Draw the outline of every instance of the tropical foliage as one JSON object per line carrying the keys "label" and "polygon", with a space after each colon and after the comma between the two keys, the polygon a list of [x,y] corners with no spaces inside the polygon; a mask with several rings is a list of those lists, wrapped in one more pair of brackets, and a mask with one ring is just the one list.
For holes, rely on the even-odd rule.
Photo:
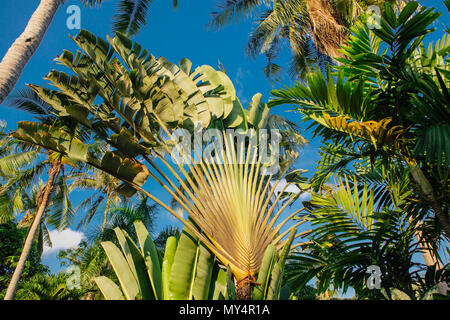
{"label": "tropical foliage", "polygon": [[[307,77],[307,84],[296,83],[293,87],[272,91],[276,97],[270,105],[295,104],[316,135],[328,141],[321,149],[321,161],[311,181],[311,187],[316,193],[308,204],[314,229],[311,238],[314,243],[309,254],[298,254],[295,258],[307,273],[296,280],[300,286],[310,277],[319,274],[319,290],[325,290],[331,282],[338,288],[347,288],[350,284],[361,297],[374,296],[365,286],[365,269],[372,264],[384,267],[386,296],[391,297],[389,287],[401,291],[411,299],[422,298],[429,288],[440,281],[448,281],[439,256],[439,247],[448,241],[449,233],[448,203],[444,200],[448,197],[448,139],[449,129],[448,70],[447,57],[450,43],[447,36],[424,49],[423,36],[433,31],[429,26],[440,16],[435,10],[422,7],[416,14],[418,4],[410,1],[397,16],[390,6],[385,6],[379,29],[371,29],[359,22],[352,30],[352,36],[342,51],[344,57],[336,59],[342,63],[334,71],[329,68],[325,76],[320,71]],[[424,267],[412,261],[413,254],[418,250],[422,252],[429,270],[426,285],[423,278]],[[331,189],[325,185],[333,177],[340,179],[337,186]],[[349,176],[356,175],[353,182],[340,183]],[[435,270],[442,270],[438,277]]]}
{"label": "tropical foliage", "polygon": [[347,1],[331,0],[278,0],[264,1],[240,0],[238,1],[221,1],[217,6],[217,11],[213,12],[209,26],[213,28],[220,28],[239,19],[248,18],[255,15],[254,22],[255,27],[250,34],[246,50],[247,54],[255,58],[259,55],[265,55],[267,59],[267,65],[264,70],[265,75],[270,78],[279,79],[281,75],[282,67],[274,62],[284,47],[288,47],[291,52],[291,59],[288,71],[291,77],[303,79],[308,73],[314,70],[314,66],[323,66],[333,63],[333,59],[343,56],[339,51],[349,35],[349,29],[366,10],[372,5],[379,5],[385,2],[397,4],[393,1],[365,0],[361,1],[351,0]]}
{"label": "tropical foliage", "polygon": [[[137,221],[134,225],[140,246],[136,245],[127,233],[119,228],[114,228],[121,250],[111,242],[102,242],[102,246],[105,251],[119,281],[120,287],[115,284],[112,280],[104,276],[95,278],[96,282],[106,299],[120,300],[125,299],[132,300],[139,299],[180,300],[193,299],[198,300],[215,299],[236,299],[235,284],[231,280],[231,271],[218,261],[210,250],[200,242],[198,238],[185,227],[179,238],[172,236],[167,239],[164,255],[160,255],[152,239],[141,222]],[[282,276],[284,265],[293,237],[289,240],[279,257],[275,247],[271,245],[267,248],[258,277],[260,285],[254,288],[253,298],[258,300],[265,299],[273,300],[279,298],[281,290]]]}
{"label": "tropical foliage", "polygon": [[[11,46],[0,62],[0,105],[11,92],[19,79],[20,75],[31,58],[38,48],[60,6],[65,3],[65,0],[41,0],[38,6],[31,17],[24,31]],[[146,16],[148,9],[151,4],[151,0],[118,0],[116,13],[113,17],[113,23],[112,28],[113,32],[120,32],[131,36],[136,35],[139,31],[146,23]],[[80,0],[81,3],[90,7],[100,6],[104,0]],[[67,8],[67,13],[74,13],[72,5]],[[173,7],[176,9],[178,5],[178,0],[173,0]],[[81,20],[79,13],[73,18]]]}
{"label": "tropical foliage", "polygon": [[[102,39],[83,29],[72,39],[79,50],[65,50],[56,58],[57,66],[44,78],[51,86],[31,84],[8,99],[9,105],[32,114],[34,121],[20,121],[13,132],[0,131],[0,291],[3,299],[88,300],[213,300],[334,299],[353,290],[357,299],[448,299],[450,222],[448,210],[449,184],[449,42],[448,34],[426,45],[441,13],[413,2],[304,0],[264,1],[226,1],[213,16],[210,26],[220,27],[234,19],[267,8],[259,17],[246,49],[250,55],[267,54],[266,76],[280,75],[281,68],[274,63],[284,40],[293,51],[291,74],[302,80],[271,92],[273,97],[265,102],[259,92],[244,106],[226,72],[207,65],[196,67],[186,58],[175,64],[152,54],[131,38],[145,23],[150,1],[119,1],[118,13],[113,19],[113,36]],[[55,275],[39,262],[45,247],[51,247],[50,228],[57,232],[70,228],[83,229],[85,237],[78,246],[60,251],[58,257],[65,270]],[[303,117],[313,138],[321,139],[320,159],[311,175],[298,167],[300,150],[307,145],[299,124],[272,111],[279,106],[289,106]],[[181,224],[155,227],[157,210]],[[363,12],[372,4],[383,5],[378,18]],[[90,6],[98,5],[103,1],[82,1]]]}
{"label": "tropical foliage", "polygon": [[[79,123],[107,141],[116,151],[108,151],[99,155],[89,152],[89,146],[82,141],[51,126],[21,122],[14,136],[18,139],[64,153],[67,157],[76,159],[114,176],[125,183],[118,188],[122,194],[130,196],[139,190],[167,210],[188,227],[187,220],[157,197],[147,192],[142,186],[149,176],[156,180],[176,201],[200,229],[201,233],[194,229],[190,230],[230,269],[237,280],[250,288],[261,265],[265,249],[273,242],[277,250],[281,250],[289,231],[276,235],[295,213],[279,224],[275,223],[289,203],[284,204],[280,210],[271,218],[280,196],[270,203],[278,182],[271,185],[273,174],[266,168],[268,164],[262,162],[262,153],[242,144],[236,147],[233,138],[226,134],[218,145],[225,147],[222,151],[216,150],[216,155],[232,164],[196,163],[191,154],[184,154],[178,145],[170,146],[176,137],[169,131],[178,127],[193,131],[196,125],[205,128],[237,128],[246,131],[250,128],[257,130],[265,129],[270,122],[267,105],[261,103],[261,95],[255,95],[249,111],[244,109],[236,96],[232,83],[224,73],[203,65],[192,72],[190,60],[182,60],[179,68],[162,58],[156,59],[139,46],[119,34],[108,43],[83,30],[74,40],[85,53],[75,55],[66,51],[58,58],[61,63],[69,67],[76,75],[69,76],[65,73],[53,70],[46,78],[59,90],[55,91],[33,85],[29,85],[45,102],[53,106],[60,116],[69,118]],[[275,171],[286,170],[296,156],[291,146],[298,141],[305,142],[294,130],[295,126],[276,118],[279,127],[283,129],[281,137],[285,141],[283,153],[279,155],[272,149],[270,156],[281,160]],[[176,148],[184,162],[176,161],[176,167],[181,173],[181,177],[164,157],[163,151],[170,155]],[[174,176],[170,179],[151,158],[157,158]],[[241,200],[237,199],[231,190],[242,187]],[[213,205],[217,197],[221,197],[226,206]],[[99,105],[92,105],[98,95],[104,101]],[[121,64],[113,54],[117,54],[126,65]],[[163,133],[170,139],[162,140]],[[94,67],[85,68],[87,62]],[[68,138],[61,143],[63,135]],[[183,166],[188,163],[188,172]],[[175,182],[180,183],[180,188],[175,186]],[[148,169],[149,164],[155,173]]]}
{"label": "tropical foliage", "polygon": [[[396,191],[401,193],[392,195],[401,201],[391,207],[383,206],[380,211],[376,210],[373,190],[369,191],[366,184],[362,190],[358,190],[358,183],[342,182],[330,193],[323,195],[313,194],[308,206],[308,211],[314,231],[310,235],[312,242],[307,248],[307,252],[294,253],[289,268],[288,277],[291,287],[298,290],[315,277],[317,278],[316,284],[318,293],[324,293],[331,287],[335,290],[342,290],[346,292],[349,287],[353,288],[358,298],[391,299],[401,294],[403,298],[416,299],[430,298],[431,294],[436,292],[436,284],[449,278],[448,267],[441,269],[435,264],[428,266],[412,259],[421,253],[420,238],[416,238],[417,233],[425,232],[423,224],[418,223],[416,218],[409,218],[402,210],[407,195],[404,190]],[[382,277],[380,291],[367,286],[367,271],[370,266],[379,266]]]}
{"label": "tropical foliage", "polygon": [[[2,240],[0,243],[0,295],[2,299],[5,295],[6,289],[10,281],[23,247],[23,242],[26,236],[26,229],[22,228],[18,228],[16,221],[10,221],[0,225],[0,235]],[[37,241],[34,244],[24,269],[21,281],[20,286],[29,279],[36,275],[43,273],[47,273],[48,269],[45,265],[41,264],[41,251]]]}
{"label": "tropical foliage", "polygon": [[[103,296],[95,283],[94,278],[101,276],[108,276],[116,281],[117,278],[109,263],[106,255],[100,244],[103,241],[109,241],[119,246],[115,233],[115,229],[120,229],[127,233],[134,242],[138,241],[134,226],[135,221],[139,221],[145,226],[147,230],[152,231],[156,218],[156,209],[155,205],[149,205],[146,198],[142,197],[135,204],[127,205],[122,203],[120,207],[112,207],[108,216],[106,224],[93,229],[87,234],[87,238],[80,243],[78,247],[65,250],[61,250],[58,254],[61,266],[68,274],[76,269],[80,271],[74,275],[79,276],[79,289],[83,289],[83,299],[90,300],[99,299]],[[165,246],[166,241],[169,236],[176,233],[168,233],[161,232],[157,237],[161,244]]]}

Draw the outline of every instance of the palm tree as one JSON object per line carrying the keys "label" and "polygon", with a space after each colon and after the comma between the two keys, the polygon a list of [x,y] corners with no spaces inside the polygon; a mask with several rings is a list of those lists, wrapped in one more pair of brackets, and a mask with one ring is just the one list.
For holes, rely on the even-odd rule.
{"label": "palm tree", "polygon": [[[47,150],[39,146],[12,138],[10,145],[14,145],[15,152],[2,158],[3,167],[9,170],[9,175],[2,194],[3,199],[12,193],[16,199],[22,195],[33,179],[47,167],[48,171],[48,179],[44,187],[39,189],[34,200],[30,203],[37,206],[35,211],[30,211],[26,218],[33,221],[30,228],[18,263],[5,296],[5,300],[13,299],[19,279],[32,246],[33,242],[42,223],[44,215],[51,203],[55,206],[54,214],[50,217],[50,221],[62,228],[67,226],[72,216],[71,204],[68,198],[66,180],[64,173],[66,165],[76,166],[76,162],[66,158],[59,153]],[[70,132],[76,136],[83,135],[82,131],[77,123],[66,119],[58,119],[51,113],[55,110],[39,98],[36,94],[29,90],[24,90],[11,100],[14,107],[34,113],[37,118],[44,122],[51,123],[65,132]],[[15,210],[8,211],[11,213],[23,208],[23,204],[12,202],[9,206],[16,206]],[[37,160],[35,166],[27,167],[31,160]],[[61,192],[56,192],[57,187]]]}
{"label": "palm tree", "polygon": [[[146,17],[148,9],[151,4],[151,0],[120,0],[118,4],[118,12],[114,15],[113,20],[113,24],[112,28],[114,32],[120,32],[128,36],[132,36],[138,33],[141,28],[146,24]],[[173,8],[177,10],[178,4],[178,0],[173,0]]]}
{"label": "palm tree", "polygon": [[[267,104],[261,104],[260,96],[255,96],[248,110],[244,109],[235,95],[235,89],[225,73],[204,65],[192,71],[192,63],[184,58],[178,67],[162,58],[156,59],[140,46],[119,34],[108,43],[83,30],[74,40],[85,53],[76,56],[66,50],[59,60],[73,71],[81,81],[71,81],[69,76],[54,70],[47,77],[59,90],[52,91],[32,85],[33,90],[62,114],[69,114],[101,136],[103,140],[114,147],[114,151],[96,155],[89,152],[89,146],[79,139],[63,140],[56,137],[60,135],[57,129],[43,124],[19,123],[14,136],[59,150],[69,157],[75,157],[124,181],[122,191],[130,195],[140,191],[176,217],[230,269],[237,281],[237,296],[242,299],[251,297],[251,289],[256,283],[256,278],[266,250],[271,243],[279,253],[286,243],[289,232],[280,230],[296,213],[281,221],[281,214],[293,200],[288,201],[276,209],[282,194],[273,198],[277,185],[285,172],[274,173],[270,169],[270,163],[262,161],[263,153],[244,143],[236,147],[227,132],[220,144],[225,148],[215,154],[234,161],[232,165],[192,161],[192,155],[183,153],[178,144],[173,144],[177,139],[173,132],[180,127],[192,132],[195,123],[202,128],[217,128],[221,132],[230,128],[241,129],[250,133],[266,127],[269,111]],[[196,229],[175,210],[142,187],[149,175],[165,189],[177,202],[200,229]],[[178,161],[173,167],[164,156],[176,151],[187,161],[187,167]],[[273,160],[285,156],[268,147],[267,151]],[[102,101],[100,105],[92,105],[98,94]],[[245,156],[237,161],[237,147]],[[113,58],[108,52],[115,52],[123,62]],[[38,139],[48,131],[47,141]],[[290,227],[294,228],[304,222],[300,221]]]}
{"label": "palm tree", "polygon": [[55,180],[61,169],[61,159],[58,159],[50,163],[49,177],[45,187],[40,206],[38,210],[35,215],[33,223],[30,228],[30,230],[26,240],[25,241],[24,248],[19,259],[19,261],[16,268],[7,291],[5,295],[5,300],[11,300],[14,296],[20,276],[22,272],[29,254],[43,215],[48,203],[50,194],[53,188]]}
{"label": "palm tree", "polygon": [[291,48],[292,58],[289,71],[292,77],[303,78],[312,67],[318,63],[331,62],[329,57],[334,58],[341,56],[338,50],[345,40],[348,34],[348,29],[367,5],[365,1],[289,0],[256,1],[251,0],[238,0],[234,1],[223,1],[218,6],[218,10],[212,13],[212,18],[208,26],[215,28],[221,28],[237,19],[251,16],[255,12],[259,12],[255,22],[255,27],[250,35],[246,50],[247,54],[253,57],[263,54],[266,56],[268,63],[264,71],[267,77],[274,77],[281,71],[281,67],[274,62],[283,46],[286,45]]}
{"label": "palm tree", "polygon": [[[310,280],[317,276],[316,286],[319,293],[325,293],[331,284],[334,290],[341,289],[345,291],[350,287],[354,288],[358,298],[390,299],[395,295],[402,294],[411,299],[422,299],[441,281],[445,281],[445,274],[435,272],[436,266],[432,265],[427,268],[424,264],[413,261],[413,256],[423,250],[420,245],[421,239],[414,240],[418,231],[423,231],[422,225],[417,223],[421,218],[417,216],[408,218],[404,206],[410,201],[408,185],[405,181],[399,183],[400,188],[394,188],[389,196],[394,205],[384,205],[377,209],[376,192],[364,183],[360,189],[355,175],[353,181],[339,180],[331,192],[323,195],[313,194],[308,204],[306,216],[311,220],[313,231],[310,235],[310,244],[305,248],[307,252],[294,253],[288,265],[288,281],[292,290],[300,290]],[[381,290],[371,290],[366,285],[368,268],[374,265],[379,266],[381,273]],[[423,271],[427,271],[427,277],[420,276]]]}
{"label": "palm tree", "polygon": [[[25,67],[39,46],[55,15],[60,5],[62,0],[41,0],[39,5],[31,17],[23,33],[16,39],[0,62],[0,105],[4,100],[11,93]],[[122,32],[128,35],[133,35],[137,33],[142,26],[146,24],[145,17],[146,13],[151,0],[120,0],[118,6],[118,13],[113,17],[114,21],[113,28],[114,32]],[[80,0],[82,3],[91,7],[102,4],[103,0]],[[178,1],[174,0],[174,6],[176,9]]]}
{"label": "palm tree", "polygon": [[[77,172],[71,177],[72,181],[69,187],[70,193],[77,189],[84,190],[92,192],[92,195],[82,201],[78,207],[74,209],[74,212],[78,212],[81,208],[86,208],[87,210],[85,217],[79,223],[78,228],[84,225],[84,230],[99,210],[103,210],[103,221],[101,229],[105,230],[111,208],[116,207],[121,203],[127,203],[128,199],[119,193],[117,189],[122,182],[109,174],[101,171],[90,168],[84,168],[81,172]],[[101,205],[104,204],[104,209]]]}
{"label": "palm tree", "polygon": [[[448,217],[448,204],[444,201],[448,196],[447,184],[449,144],[448,136],[449,128],[445,120],[449,117],[448,89],[449,79],[443,75],[450,69],[445,59],[450,42],[447,35],[426,50],[422,43],[424,36],[433,30],[428,27],[441,15],[433,9],[422,8],[418,13],[413,14],[418,7],[417,2],[409,2],[397,16],[392,7],[386,5],[381,20],[382,29],[371,29],[360,23],[352,29],[354,35],[343,49],[346,58],[338,59],[342,64],[333,75],[329,71],[326,78],[320,73],[308,75],[308,86],[297,84],[290,88],[272,91],[277,98],[270,105],[289,103],[297,105],[297,109],[311,122],[314,134],[329,141],[321,150],[322,157],[312,181],[313,188],[318,191],[330,177],[356,173],[360,176],[360,182],[366,182],[374,186],[380,208],[396,203],[390,196],[393,189],[398,188],[398,177],[410,176],[410,180],[406,178],[411,204],[401,209],[416,225],[414,231],[428,265],[442,266],[436,253],[441,234],[448,238],[450,234],[450,223]],[[426,219],[433,212],[434,219]]]}
{"label": "palm tree", "polygon": [[97,229],[90,237],[96,241],[110,241],[115,238],[114,231],[115,228],[120,228],[128,233],[133,240],[137,242],[134,226],[134,221],[141,221],[149,232],[153,232],[154,228],[154,224],[158,208],[156,204],[148,204],[148,197],[138,194],[137,197],[137,203],[131,204],[122,203],[122,206],[117,206],[111,209],[106,222],[102,225],[101,229]]}
{"label": "palm tree", "polygon": [[[446,198],[447,189],[445,175],[448,170],[448,124],[443,120],[449,117],[448,90],[449,79],[441,75],[450,69],[445,59],[449,41],[446,35],[427,51],[422,44],[423,37],[433,30],[426,28],[441,15],[433,9],[423,9],[414,16],[413,12],[419,5],[415,2],[410,2],[402,11],[403,15],[396,18],[392,7],[387,5],[381,21],[386,23],[382,29],[369,30],[367,26],[360,24],[352,30],[355,37],[349,41],[349,47],[344,47],[346,58],[340,60],[343,64],[338,70],[336,85],[330,75],[326,80],[320,72],[308,77],[308,87],[298,84],[285,90],[275,90],[271,93],[278,97],[271,105],[288,103],[300,105],[298,109],[308,120],[312,120],[315,134],[333,141],[335,145],[324,148],[323,162],[330,165],[320,168],[316,181],[320,185],[333,170],[342,170],[353,160],[373,158],[397,160],[410,168],[412,177],[424,200],[433,210],[445,234],[450,237],[450,224],[446,215],[446,204],[440,200]],[[382,43],[390,43],[387,53],[382,52]],[[411,26],[411,29],[396,28],[401,25]],[[369,57],[371,61],[362,61],[363,57]],[[424,19],[424,25],[419,24],[420,19]],[[436,54],[436,59],[429,59]]]}
{"label": "palm tree", "polygon": [[[45,186],[40,180],[40,183],[31,187],[28,193],[24,192],[22,200],[24,204],[22,210],[24,214],[23,218],[18,223],[18,228],[29,228],[33,222],[37,211],[42,201],[42,197],[45,190]],[[38,240],[38,248],[42,254],[45,246],[51,247],[52,243],[49,235],[48,226],[49,224],[58,226],[62,224],[62,219],[54,219],[59,218],[67,219],[67,212],[71,210],[68,208],[70,210],[65,210],[66,214],[62,214],[58,211],[48,212],[51,210],[46,210],[39,226],[36,237]],[[53,195],[47,209],[50,209],[55,199]]]}

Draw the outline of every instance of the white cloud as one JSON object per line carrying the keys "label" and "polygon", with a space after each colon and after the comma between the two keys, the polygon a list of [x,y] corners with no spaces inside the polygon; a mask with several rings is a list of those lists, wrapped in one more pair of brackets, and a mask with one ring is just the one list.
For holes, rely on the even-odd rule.
{"label": "white cloud", "polygon": [[[287,185],[287,181],[284,179],[282,179],[275,188],[274,195],[273,193],[272,200],[275,200],[278,195],[278,193],[282,191],[285,186]],[[295,185],[293,184],[289,184],[285,190],[285,192],[296,194],[300,193],[300,189]],[[308,192],[303,192],[299,197],[297,201],[301,202],[310,200],[311,196],[312,195]],[[274,182],[271,182],[271,186],[273,186]]]}
{"label": "white cloud", "polygon": [[311,200],[311,193],[307,192],[306,192],[302,194],[301,194],[299,198],[299,201],[307,201]]}
{"label": "white cloud", "polygon": [[249,101],[244,97],[244,93],[245,89],[243,83],[244,79],[247,75],[251,75],[251,71],[247,69],[245,72],[244,69],[240,67],[238,67],[234,81],[235,85],[236,93],[242,104],[247,104]]}
{"label": "white cloud", "polygon": [[43,254],[49,254],[54,253],[59,251],[77,247],[78,245],[85,237],[83,232],[75,231],[70,229],[66,229],[62,231],[54,230],[49,231],[50,238],[52,243],[52,247],[44,246]]}
{"label": "white cloud", "polygon": [[[276,195],[283,190],[283,188],[287,185],[287,181],[285,179],[281,179],[278,184],[275,188],[275,190],[274,194]],[[288,185],[285,191],[285,192],[294,193],[296,194],[300,192],[300,190],[296,185],[292,184]],[[271,182],[272,187],[274,183],[275,182]]]}

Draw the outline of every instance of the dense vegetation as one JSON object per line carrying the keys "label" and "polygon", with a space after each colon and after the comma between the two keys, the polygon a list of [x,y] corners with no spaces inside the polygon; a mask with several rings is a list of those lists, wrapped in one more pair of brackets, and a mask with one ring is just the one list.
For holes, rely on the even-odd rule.
{"label": "dense vegetation", "polygon": [[[355,299],[448,299],[450,221],[449,217],[450,91],[450,39],[447,32],[425,47],[426,36],[436,32],[432,27],[441,14],[433,8],[427,8],[414,1],[298,1],[227,1],[214,15],[210,25],[216,28],[269,4],[250,37],[248,48],[250,55],[267,54],[266,76],[273,77],[283,70],[273,62],[284,39],[292,50],[291,76],[299,80],[289,87],[274,89],[268,102],[256,93],[248,106],[242,104],[227,73],[207,65],[196,67],[186,57],[175,64],[152,55],[131,37],[144,25],[148,2],[122,1],[114,23],[115,36],[102,39],[83,29],[73,40],[78,51],[65,50],[55,59],[64,69],[51,70],[45,78],[52,87],[31,84],[6,100],[14,107],[31,113],[35,120],[18,122],[14,132],[0,136],[0,295],[6,299],[189,299],[304,300],[337,298],[351,288]],[[52,274],[40,261],[44,246],[52,246],[48,228],[63,230],[78,222],[77,228],[87,228],[99,214],[102,218],[95,231],[76,248],[58,252],[62,267],[70,267],[71,273]],[[307,141],[300,133],[303,126],[322,141],[320,159],[311,178],[304,177],[304,170],[295,166],[301,148],[307,148]],[[184,225],[182,230],[170,226],[156,235],[153,224],[160,214],[170,214]],[[288,105],[303,116],[303,125],[271,112],[281,105]],[[180,146],[198,142],[193,137],[200,132],[205,140],[187,152]],[[379,21],[365,11],[372,4],[381,6]],[[73,193],[84,189],[82,202],[74,208]],[[208,150],[209,158],[198,154],[199,149]],[[102,1],[84,1],[91,6]],[[290,210],[294,203],[301,209]]]}

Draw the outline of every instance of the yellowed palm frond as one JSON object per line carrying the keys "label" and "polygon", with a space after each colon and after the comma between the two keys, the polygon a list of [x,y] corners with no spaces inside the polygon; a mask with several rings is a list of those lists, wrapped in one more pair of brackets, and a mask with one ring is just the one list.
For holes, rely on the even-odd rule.
{"label": "yellowed palm frond", "polygon": [[[149,174],[168,192],[199,228],[201,232],[193,227],[175,210],[153,195],[140,188],[141,191],[162,206],[190,229],[225,265],[229,266],[237,281],[254,277],[258,272],[266,249],[269,244],[275,245],[277,249],[281,250],[291,230],[306,222],[302,220],[281,233],[281,230],[299,211],[293,213],[281,221],[280,216],[293,199],[287,201],[278,208],[281,195],[290,184],[285,185],[282,191],[276,194],[279,178],[274,183],[273,174],[268,172],[256,150],[252,148],[237,150],[233,138],[224,133],[224,148],[217,151],[216,156],[223,161],[195,161],[191,154],[183,154],[185,164],[178,162],[173,166],[161,155],[156,156],[170,172],[171,178],[152,159],[146,159],[159,176],[149,170]],[[161,121],[161,125],[171,139],[173,137]],[[171,150],[165,143],[168,154]],[[182,187],[177,187],[177,183]]]}
{"label": "yellowed palm frond", "polygon": [[399,139],[401,139],[403,134],[407,132],[409,129],[399,126],[388,128],[389,123],[393,120],[390,118],[386,118],[379,121],[367,121],[363,122],[353,121],[349,116],[341,116],[331,117],[326,113],[323,114],[323,122],[328,128],[347,133],[352,136],[359,137],[365,139],[370,139],[375,147],[382,145],[396,148],[399,144]]}

